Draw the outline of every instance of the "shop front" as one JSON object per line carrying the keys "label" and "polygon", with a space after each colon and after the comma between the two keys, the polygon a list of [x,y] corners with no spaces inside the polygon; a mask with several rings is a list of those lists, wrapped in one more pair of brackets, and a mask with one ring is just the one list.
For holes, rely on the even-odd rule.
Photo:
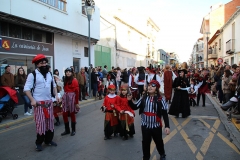
{"label": "shop front", "polygon": [[26,75],[32,72],[35,69],[35,65],[31,63],[33,58],[34,57],[38,54],[43,54],[48,58],[49,64],[51,68],[55,68],[51,65],[53,64],[54,49],[54,45],[49,43],[36,42],[6,37],[2,36],[1,38],[0,36],[0,56],[1,76],[5,71],[5,66],[10,65],[11,67],[11,73],[15,75],[16,74],[19,67],[23,67],[25,71]]}

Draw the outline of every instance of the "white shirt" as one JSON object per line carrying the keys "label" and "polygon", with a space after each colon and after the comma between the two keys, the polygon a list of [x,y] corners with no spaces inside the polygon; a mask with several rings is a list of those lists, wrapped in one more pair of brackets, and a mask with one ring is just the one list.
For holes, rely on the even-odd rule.
{"label": "white shirt", "polygon": [[[145,86],[147,86],[147,83],[150,83],[151,79],[152,81],[155,74],[148,74],[147,82],[145,82]],[[160,83],[158,84],[162,84],[162,82],[163,82],[161,77],[160,76],[156,74],[156,80]],[[146,74],[146,76],[147,76],[147,75]],[[146,78],[145,77],[145,79],[146,79]]]}
{"label": "white shirt", "polygon": [[135,83],[138,85],[144,85],[145,84],[145,80],[144,78],[143,82],[139,82],[139,74],[137,74],[134,79]]}
{"label": "white shirt", "polygon": [[[46,80],[43,76],[37,69],[35,69],[36,75],[36,79],[35,86],[33,94],[33,98],[37,101],[41,101],[50,100],[52,99],[51,92],[51,83],[53,80],[53,88],[57,87],[56,86],[55,81],[54,81],[52,76],[50,72],[47,73],[46,78]],[[32,73],[30,73],[27,78],[24,88],[24,91],[31,91],[32,87],[33,89],[34,77]]]}

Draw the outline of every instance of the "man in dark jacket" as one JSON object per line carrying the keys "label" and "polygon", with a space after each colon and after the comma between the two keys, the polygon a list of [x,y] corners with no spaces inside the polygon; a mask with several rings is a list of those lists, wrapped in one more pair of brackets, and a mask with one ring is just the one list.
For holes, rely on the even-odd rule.
{"label": "man in dark jacket", "polygon": [[10,72],[10,68],[11,69],[9,65],[5,67],[5,73],[1,76],[1,80],[2,86],[9,87],[13,89],[14,87],[14,75]]}

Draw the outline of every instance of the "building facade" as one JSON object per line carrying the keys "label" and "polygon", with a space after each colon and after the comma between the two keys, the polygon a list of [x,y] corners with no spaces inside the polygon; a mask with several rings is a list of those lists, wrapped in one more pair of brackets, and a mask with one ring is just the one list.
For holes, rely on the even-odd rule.
{"label": "building facade", "polygon": [[[28,0],[24,1],[12,0],[2,0],[0,7],[0,39],[2,44],[2,48],[0,48],[0,62],[2,66],[7,65],[12,65],[12,68],[16,68],[23,65],[29,73],[35,68],[31,62],[32,58],[37,54],[41,53],[45,54],[48,58],[52,69],[58,69],[61,77],[66,67],[74,66],[76,73],[80,67],[88,66],[88,20],[85,12],[83,9],[82,5],[94,5],[93,1],[87,1],[89,2],[74,0],[51,1],[43,0]],[[90,54],[93,55],[94,52],[94,44],[96,44],[100,37],[100,32],[99,28],[100,19],[99,8],[95,5],[95,11],[92,16],[90,32],[91,42]],[[91,62],[95,61],[92,55]]]}
{"label": "building facade", "polygon": [[[159,30],[158,26],[148,17],[125,11],[118,10],[113,12],[107,12],[101,11],[101,18],[100,22],[101,37],[97,44],[111,49],[111,53],[110,58],[108,54],[101,55],[107,59],[111,59],[111,66],[123,68],[129,68],[141,66],[146,66],[150,64],[157,64],[158,60],[157,56],[157,52],[155,48],[156,34]],[[100,60],[95,58],[95,64],[98,61]]]}

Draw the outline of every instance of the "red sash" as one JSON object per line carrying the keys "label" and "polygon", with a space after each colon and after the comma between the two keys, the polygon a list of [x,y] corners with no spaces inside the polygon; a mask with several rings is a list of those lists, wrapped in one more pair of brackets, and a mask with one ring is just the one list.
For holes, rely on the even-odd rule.
{"label": "red sash", "polygon": [[156,113],[149,112],[145,112],[143,113],[147,116],[156,116],[156,121],[159,122],[160,122],[160,126],[162,127],[162,122],[160,117],[158,117]]}

